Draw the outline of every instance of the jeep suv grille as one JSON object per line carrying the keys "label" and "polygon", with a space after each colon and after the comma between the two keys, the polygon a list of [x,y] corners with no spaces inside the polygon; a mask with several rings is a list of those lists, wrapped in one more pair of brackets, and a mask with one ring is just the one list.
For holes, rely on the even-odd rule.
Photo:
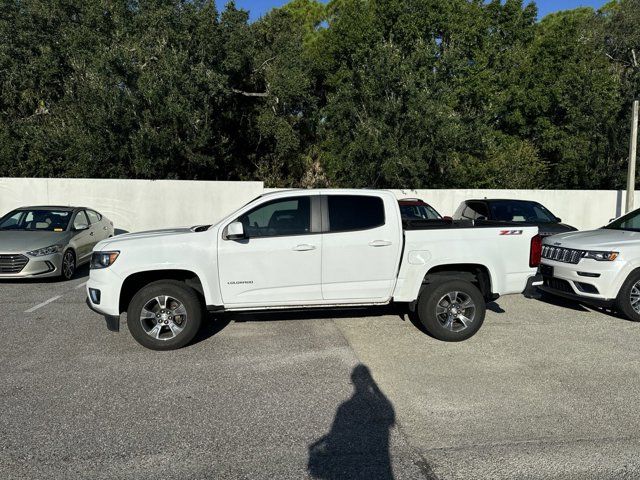
{"label": "jeep suv grille", "polygon": [[546,245],[544,245],[542,249],[542,258],[556,261],[565,263],[578,264],[580,260],[584,255],[584,251]]}

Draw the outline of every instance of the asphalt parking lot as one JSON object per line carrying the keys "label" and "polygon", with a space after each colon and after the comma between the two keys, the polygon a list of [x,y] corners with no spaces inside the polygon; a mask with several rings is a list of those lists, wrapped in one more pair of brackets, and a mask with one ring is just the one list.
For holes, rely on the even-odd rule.
{"label": "asphalt parking lot", "polygon": [[124,328],[120,333],[107,332],[102,318],[85,307],[83,283],[87,280],[86,268],[71,282],[1,282],[0,291],[2,336],[0,342],[0,478],[133,478],[360,479],[640,478],[640,348],[640,325],[614,315],[573,305],[547,303],[518,296],[502,297],[489,312],[484,326],[476,336],[464,343],[448,344],[428,338],[407,321],[386,310],[240,316],[212,319],[195,344],[175,352],[152,352],[137,345]]}

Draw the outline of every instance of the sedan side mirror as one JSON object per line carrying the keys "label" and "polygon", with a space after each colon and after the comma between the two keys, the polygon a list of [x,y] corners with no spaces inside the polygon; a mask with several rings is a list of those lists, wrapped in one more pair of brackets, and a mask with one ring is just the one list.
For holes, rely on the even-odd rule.
{"label": "sedan side mirror", "polygon": [[228,225],[227,230],[227,239],[234,240],[241,239],[245,238],[244,228],[242,222],[236,221]]}
{"label": "sedan side mirror", "polygon": [[89,229],[89,225],[85,224],[81,224],[77,225],[74,225],[74,230],[77,231],[83,231]]}
{"label": "sedan side mirror", "polygon": [[561,218],[557,217],[555,218],[556,220],[556,222],[560,223],[562,222]]}

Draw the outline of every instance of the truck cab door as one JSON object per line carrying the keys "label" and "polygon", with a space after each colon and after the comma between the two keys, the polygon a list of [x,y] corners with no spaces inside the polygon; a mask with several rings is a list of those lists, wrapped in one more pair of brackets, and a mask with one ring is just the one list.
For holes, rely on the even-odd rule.
{"label": "truck cab door", "polygon": [[220,286],[223,301],[226,307],[296,305],[322,300],[321,283],[321,258],[322,246],[320,196],[316,195],[292,195],[276,198],[258,205],[243,213],[235,220],[243,224],[244,238],[232,239],[227,237],[227,226],[223,228],[221,237],[218,241],[218,262]]}
{"label": "truck cab door", "polygon": [[[323,218],[322,253],[322,293],[325,300],[333,302],[348,303],[383,302],[391,298],[397,275],[402,245],[402,227],[399,215],[399,207],[395,198],[373,194],[327,194],[322,196]],[[396,213],[387,215],[386,212]]]}

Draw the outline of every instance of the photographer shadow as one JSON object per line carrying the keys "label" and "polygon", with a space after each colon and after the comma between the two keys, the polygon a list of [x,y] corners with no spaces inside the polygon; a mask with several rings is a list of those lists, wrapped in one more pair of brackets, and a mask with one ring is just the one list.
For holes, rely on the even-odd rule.
{"label": "photographer shadow", "polygon": [[350,398],[339,406],[329,433],[309,446],[308,472],[315,479],[371,479],[388,480],[393,479],[393,474],[389,447],[390,429],[395,425],[395,412],[392,404],[386,396],[381,392],[366,366],[358,365],[353,370],[351,376],[355,391]]}

